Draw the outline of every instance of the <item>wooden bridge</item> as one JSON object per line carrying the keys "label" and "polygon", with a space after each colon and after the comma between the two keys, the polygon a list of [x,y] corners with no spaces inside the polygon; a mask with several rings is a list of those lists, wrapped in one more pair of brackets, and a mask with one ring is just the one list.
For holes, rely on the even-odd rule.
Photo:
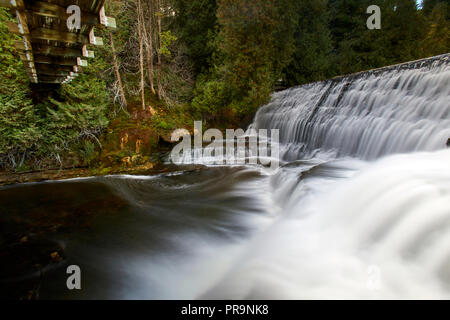
{"label": "wooden bridge", "polygon": [[104,4],[106,0],[43,0],[39,1],[29,0],[0,0],[0,7],[10,8],[11,12],[16,19],[17,23],[8,23],[9,32],[22,36],[22,40],[16,41],[15,46],[19,53],[31,82],[36,83],[64,83],[70,81],[80,73],[83,66],[87,66],[89,58],[94,58],[94,52],[90,50],[91,46],[103,45],[103,39],[94,35],[95,27],[116,28],[115,18],[105,16]]}

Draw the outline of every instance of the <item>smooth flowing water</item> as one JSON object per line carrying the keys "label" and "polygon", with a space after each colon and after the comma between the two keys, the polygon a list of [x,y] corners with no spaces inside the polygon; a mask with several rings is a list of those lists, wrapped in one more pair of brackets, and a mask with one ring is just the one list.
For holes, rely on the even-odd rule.
{"label": "smooth flowing water", "polygon": [[[450,298],[450,149],[445,148],[450,135],[450,73],[449,54],[435,58],[294,88],[274,94],[270,103],[259,110],[251,128],[280,129],[281,167],[274,173],[258,165],[188,167],[181,165],[172,173],[153,176],[113,176],[13,186],[0,188],[1,224],[2,241],[9,244],[0,257],[14,261],[14,268],[2,267],[2,297],[33,285],[40,298],[168,299],[223,298],[241,299],[384,298]],[[80,266],[82,273],[82,291],[66,289],[66,267],[72,264]],[[61,261],[50,264],[32,249],[37,248],[46,254],[56,250],[62,254]],[[23,260],[34,267],[22,266]]]}

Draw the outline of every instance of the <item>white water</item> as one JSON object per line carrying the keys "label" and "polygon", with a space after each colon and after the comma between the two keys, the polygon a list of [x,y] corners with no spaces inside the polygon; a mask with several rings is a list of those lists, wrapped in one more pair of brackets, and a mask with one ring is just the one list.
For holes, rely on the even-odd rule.
{"label": "white water", "polygon": [[[352,178],[337,181],[331,178],[311,177],[296,185],[293,193],[285,194],[281,186],[275,185],[281,202],[287,204],[281,211],[281,216],[268,228],[256,236],[247,246],[245,251],[223,280],[203,296],[212,298],[311,299],[355,298],[360,299],[385,298],[450,298],[450,150],[437,152],[394,156],[366,166]],[[333,173],[351,172],[362,165],[359,161],[335,162]],[[282,184],[290,182],[283,179]]]}
{"label": "white water", "polygon": [[[13,221],[26,221],[35,216],[52,211],[57,218],[72,214],[81,221],[81,226],[59,234],[68,263],[79,265],[83,271],[83,290],[66,290],[66,268],[45,275],[41,296],[45,298],[122,299],[193,299],[197,298],[254,299],[334,299],[450,298],[450,149],[445,147],[450,134],[450,77],[449,54],[440,57],[291,89],[274,94],[272,101],[258,111],[251,129],[280,129],[280,168],[274,172],[260,165],[208,166],[216,161],[215,156],[198,160],[209,167],[175,166],[175,172],[153,176],[110,176],[0,188],[1,204],[7,208],[2,212]],[[187,163],[196,158],[186,154]],[[5,288],[1,293],[10,294]]]}
{"label": "white water", "polygon": [[435,61],[425,61],[377,72],[368,72],[356,77],[344,78],[339,80],[322,82],[295,88],[275,94],[271,102],[259,111],[255,120],[254,127],[280,129],[280,139],[287,149],[285,157],[292,160],[300,159],[311,155],[314,150],[333,150],[340,156],[347,155],[372,160],[388,154],[419,151],[432,151],[444,148],[447,140],[450,136],[450,55],[445,55]]}
{"label": "white water", "polygon": [[450,75],[449,54],[437,59],[342,79],[303,86],[274,94],[271,103],[259,110],[252,128],[280,129],[281,149],[286,165],[267,180],[271,190],[265,192],[272,202],[268,210],[273,218],[271,223],[242,246],[240,255],[230,258],[228,271],[224,272],[221,281],[214,283],[199,297],[206,298],[310,299],[314,298],[407,299],[450,298],[450,150],[445,150],[450,133]]}

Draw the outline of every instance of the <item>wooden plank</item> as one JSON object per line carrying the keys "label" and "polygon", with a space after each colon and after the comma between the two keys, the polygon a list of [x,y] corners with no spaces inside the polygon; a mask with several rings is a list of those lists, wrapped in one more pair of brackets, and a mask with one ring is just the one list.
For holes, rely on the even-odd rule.
{"label": "wooden plank", "polygon": [[29,51],[25,51],[27,52],[23,52],[19,53],[19,55],[22,61],[29,61],[34,62],[34,58],[32,53]]}
{"label": "wooden plank", "polygon": [[34,61],[38,63],[44,64],[48,64],[63,65],[72,66],[77,64],[77,60],[78,59],[74,58],[56,57],[52,56],[38,55],[34,55]]}
{"label": "wooden plank", "polygon": [[39,83],[48,84],[61,84],[61,81],[57,80],[49,81],[43,81],[39,80]]}
{"label": "wooden plank", "polygon": [[91,7],[91,11],[97,14],[99,14],[99,13],[101,9],[105,4],[106,0],[95,0],[95,4],[94,2]]}
{"label": "wooden plank", "polygon": [[71,43],[89,44],[89,38],[85,35],[68,32],[64,32],[52,29],[44,28],[38,28],[31,31],[31,38],[34,39],[50,40]]}
{"label": "wooden plank", "polygon": [[36,70],[25,67],[26,73],[30,76],[28,77],[33,77],[37,76],[37,72]]}
{"label": "wooden plank", "polygon": [[19,50],[23,51],[27,51],[25,47],[25,45],[23,41],[18,40],[14,42],[14,46],[17,50],[21,51]]}
{"label": "wooden plank", "polygon": [[85,57],[90,58],[94,58],[95,56],[94,51],[91,51],[87,49],[87,45],[84,45],[82,49],[82,56]]}
{"label": "wooden plank", "polygon": [[18,24],[10,21],[7,21],[6,24],[10,33],[18,35],[22,35],[23,34],[20,30]]}
{"label": "wooden plank", "polygon": [[51,76],[41,75],[38,77],[40,81],[58,80],[62,81],[67,77],[65,76]]}
{"label": "wooden plank", "polygon": [[27,51],[32,51],[32,48],[31,39],[29,35],[22,35],[22,42],[24,45],[24,49]]}
{"label": "wooden plank", "polygon": [[111,17],[107,17],[105,13],[105,10],[104,6],[102,6],[99,13],[100,19],[100,24],[105,26],[106,28],[111,29],[116,29],[116,21],[115,19]]}
{"label": "wooden plank", "polygon": [[16,10],[16,17],[18,22],[19,28],[22,34],[29,34],[29,31],[27,19],[25,13],[22,11]]}
{"label": "wooden plank", "polygon": [[0,7],[12,8],[16,8],[23,9],[24,7],[24,5],[23,0],[14,0],[16,1],[10,0],[0,0]]}
{"label": "wooden plank", "polygon": [[82,55],[82,53],[80,49],[69,48],[52,46],[40,45],[34,44],[33,47],[33,52],[34,54],[45,55],[55,56],[70,57],[77,57]]}
{"label": "wooden plank", "polygon": [[100,37],[96,37],[94,33],[94,27],[92,27],[89,33],[89,43],[93,45],[99,46],[103,46],[103,39]]}
{"label": "wooden plank", "polygon": [[70,72],[62,71],[41,71],[37,70],[37,75],[40,76],[42,75],[47,76],[56,76],[54,77],[62,76],[66,76],[70,75]]}
{"label": "wooden plank", "polygon": [[[46,2],[38,1],[34,1],[28,8],[33,14],[43,16],[49,17],[58,18],[64,21],[68,21],[66,20],[72,15],[67,13],[67,8],[54,4]],[[94,25],[100,24],[100,18],[96,15],[82,10],[81,15],[81,24],[85,24]]]}
{"label": "wooden plank", "polygon": [[82,59],[79,56],[77,59],[77,66],[87,67],[88,66],[88,62],[87,61]]}
{"label": "wooden plank", "polygon": [[0,7],[11,8],[15,8],[15,7],[12,2],[11,0],[0,0]]}
{"label": "wooden plank", "polygon": [[[44,64],[37,62],[35,62],[35,64],[36,70],[45,71],[54,71],[54,70],[70,72],[73,71],[73,66],[59,65],[54,65]],[[80,67],[80,71],[81,73],[81,69]]]}
{"label": "wooden plank", "polygon": [[22,9],[25,8],[24,0],[15,0],[16,6],[16,8]]}

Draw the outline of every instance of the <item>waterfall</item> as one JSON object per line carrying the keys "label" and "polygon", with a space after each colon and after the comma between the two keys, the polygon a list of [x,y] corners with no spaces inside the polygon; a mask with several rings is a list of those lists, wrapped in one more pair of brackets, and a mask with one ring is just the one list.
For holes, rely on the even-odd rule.
{"label": "waterfall", "polygon": [[376,159],[384,155],[417,151],[431,151],[444,148],[450,135],[450,53],[441,56],[393,66],[297,87],[273,94],[272,102],[260,109],[255,118],[253,127],[260,128],[280,129],[280,141],[285,147],[285,159],[290,160],[308,157],[318,150],[333,152],[338,156],[352,156],[369,160]]}
{"label": "waterfall", "polygon": [[270,195],[274,205],[272,212],[277,216],[272,225],[250,241],[242,255],[220,282],[204,293],[203,298],[310,299],[385,299],[450,298],[450,149],[444,150],[450,135],[450,54],[292,88],[274,94],[270,103],[259,110],[251,128],[280,129],[280,148],[283,152],[284,164],[276,174],[270,177]]}
{"label": "waterfall", "polygon": [[[445,147],[450,136],[450,54],[296,87],[274,94],[270,103],[259,110],[250,128],[264,131],[279,129],[279,139],[262,135],[262,145],[276,145],[282,159],[273,171],[261,163],[215,163],[219,156],[199,147],[186,153],[184,163],[199,161],[204,165],[172,165],[158,175],[122,175],[1,187],[2,222],[6,229],[17,230],[29,224],[34,234],[28,241],[39,235],[30,221],[35,221],[65,250],[63,268],[46,271],[40,296],[45,299],[77,298],[90,299],[348,299],[405,299],[450,298],[450,148]],[[78,264],[89,278],[81,290],[66,290],[67,264]],[[0,288],[0,295],[9,296],[12,291],[7,286]],[[15,268],[11,268],[9,279],[17,280]],[[254,153],[246,152],[243,156],[254,159]],[[13,250],[12,260],[22,256]],[[235,139],[217,139],[221,144]],[[226,157],[234,161],[234,152]],[[245,134],[250,138],[252,129]]]}

